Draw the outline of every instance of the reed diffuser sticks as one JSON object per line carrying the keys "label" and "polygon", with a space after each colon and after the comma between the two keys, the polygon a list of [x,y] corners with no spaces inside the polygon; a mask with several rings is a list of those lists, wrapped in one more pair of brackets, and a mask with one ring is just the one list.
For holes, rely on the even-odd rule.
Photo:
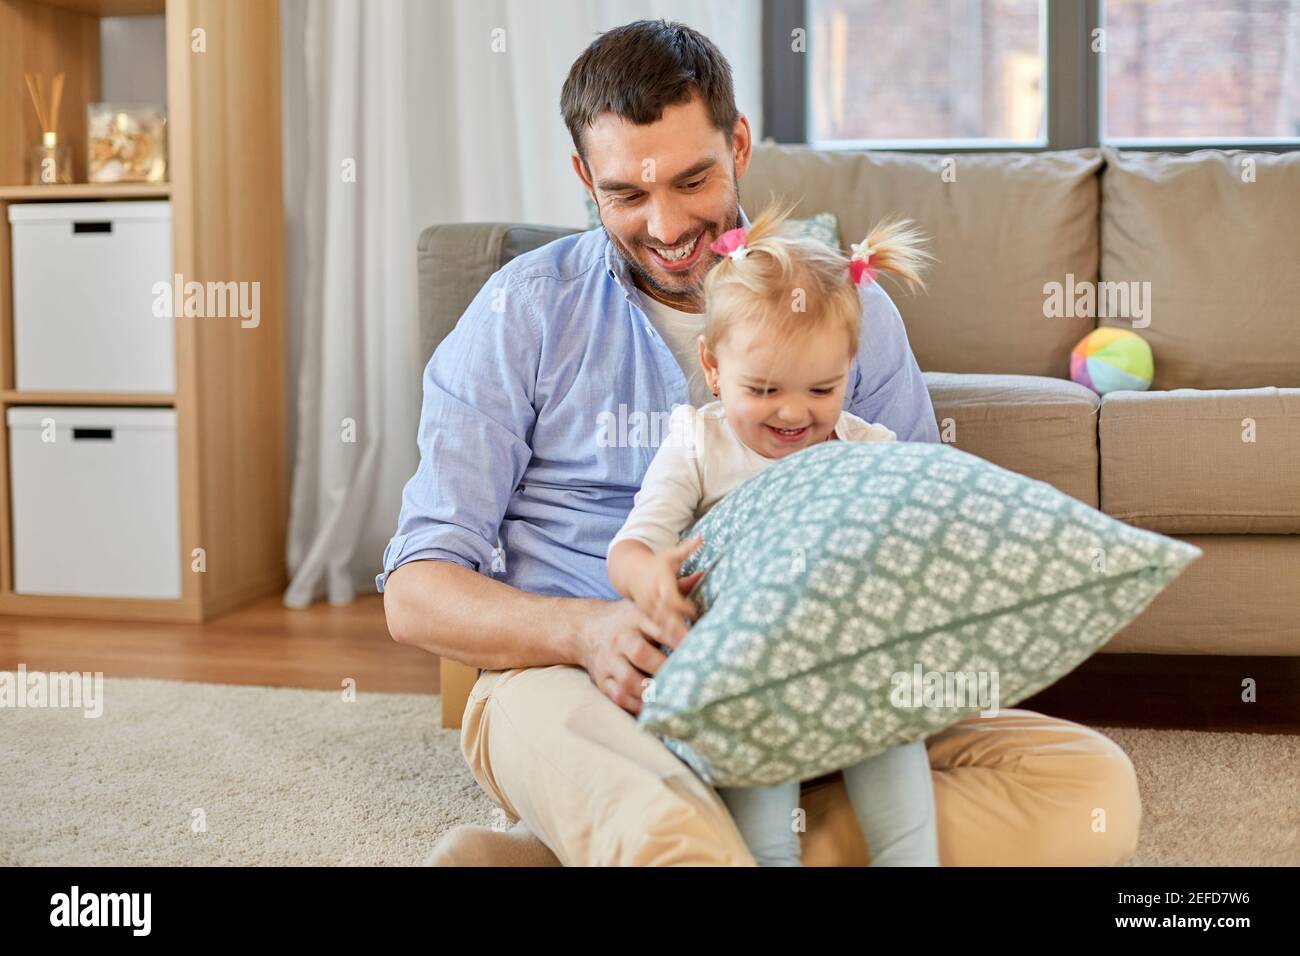
{"label": "reed diffuser sticks", "polygon": [[24,75],[43,135],[52,133],[57,138],[59,113],[64,82],[66,74],[61,72],[53,79],[51,98],[48,105],[48,112],[45,98],[44,75],[27,73]]}
{"label": "reed diffuser sticks", "polygon": [[49,100],[46,99],[45,80],[44,74],[23,73],[41,130],[41,143],[33,148],[31,182],[35,184],[71,183],[70,151],[67,145],[59,142],[58,123],[65,77],[65,73],[61,72],[54,77]]}

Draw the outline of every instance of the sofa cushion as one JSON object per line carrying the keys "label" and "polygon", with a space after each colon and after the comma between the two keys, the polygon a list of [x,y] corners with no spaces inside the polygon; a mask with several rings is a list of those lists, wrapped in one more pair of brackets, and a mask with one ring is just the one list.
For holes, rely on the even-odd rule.
{"label": "sofa cushion", "polygon": [[1096,326],[1093,318],[1044,317],[1046,282],[1096,281],[1098,260],[1098,149],[1031,154],[1013,153],[950,157],[899,153],[817,151],[807,147],[758,144],[740,185],[741,201],[751,218],[775,196],[798,201],[796,216],[831,211],[839,217],[842,245],[860,241],[879,219],[894,212],[914,219],[931,240],[927,247],[940,261],[926,274],[930,292],[914,295],[886,277],[883,281],[903,316],[913,351],[922,370],[1026,374],[1069,378],[1069,353],[1076,342]]}
{"label": "sofa cushion", "polygon": [[[1186,154],[1126,152],[1103,146],[1106,164],[1102,177],[1101,230],[1101,279],[1106,282],[1150,282],[1149,326],[1135,328],[1152,345],[1155,358],[1154,389],[1281,387],[1300,387],[1300,328],[1296,303],[1300,301],[1300,152],[1274,154],[1200,149]],[[1102,325],[1135,329],[1132,318],[1100,318]],[[1253,182],[1242,178],[1253,168]]]}
{"label": "sofa cushion", "polygon": [[1180,538],[1204,552],[1172,585],[1154,600],[1146,612],[1115,635],[1102,652],[1184,655],[1207,654],[1230,656],[1300,656],[1300,535],[1188,535]]}
{"label": "sofa cushion", "polygon": [[1191,546],[1125,525],[1050,487],[939,443],[827,442],[778,460],[734,490],[685,533],[704,541],[682,566],[683,575],[706,569],[696,591],[702,614],[647,687],[639,721],[706,781],[717,786],[752,786],[808,779],[846,766],[893,746],[923,739],[963,718],[1012,706],[1073,670],[1146,606],[1199,552]]}
{"label": "sofa cushion", "polygon": [[1204,390],[1180,389],[1163,392],[1113,392],[1103,398],[1100,415],[1101,507],[1110,515],[1138,526],[1167,533],[1300,533],[1300,389],[1261,388],[1242,390]]}
{"label": "sofa cushion", "polygon": [[1091,390],[1074,382],[1036,376],[1004,375],[959,375],[929,372],[924,374],[943,441],[1013,471],[1046,482],[1095,508],[1098,503],[1097,410],[1101,399]]}

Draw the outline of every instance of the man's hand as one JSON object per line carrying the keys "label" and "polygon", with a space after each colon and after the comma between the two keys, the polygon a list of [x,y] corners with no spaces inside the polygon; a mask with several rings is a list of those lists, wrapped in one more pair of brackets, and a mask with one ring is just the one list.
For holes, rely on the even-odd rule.
{"label": "man's hand", "polygon": [[[685,635],[661,635],[659,626],[630,599],[605,602],[605,607],[586,621],[581,634],[582,664],[597,687],[623,709],[634,715],[640,714],[644,689],[667,657],[658,647],[662,643],[675,650]],[[702,570],[675,581],[676,597],[690,605],[689,615],[693,621],[699,612],[685,596],[703,574]]]}

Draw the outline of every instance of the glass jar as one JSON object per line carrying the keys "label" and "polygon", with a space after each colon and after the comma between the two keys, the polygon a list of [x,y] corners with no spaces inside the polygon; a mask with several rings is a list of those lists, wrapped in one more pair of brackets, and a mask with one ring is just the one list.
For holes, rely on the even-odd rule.
{"label": "glass jar", "polygon": [[30,171],[29,184],[34,185],[72,184],[72,154],[69,145],[58,141],[57,133],[47,131],[43,134],[42,143],[32,148],[30,156]]}
{"label": "glass jar", "polygon": [[159,183],[166,181],[166,111],[160,106],[96,102],[87,105],[87,181],[92,183],[131,182]]}

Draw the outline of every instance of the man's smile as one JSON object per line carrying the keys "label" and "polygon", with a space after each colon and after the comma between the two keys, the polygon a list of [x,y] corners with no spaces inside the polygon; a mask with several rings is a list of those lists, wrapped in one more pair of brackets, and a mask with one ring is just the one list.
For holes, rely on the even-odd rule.
{"label": "man's smile", "polygon": [[649,243],[643,244],[649,251],[651,258],[658,267],[669,272],[679,272],[689,270],[700,258],[707,244],[701,240],[707,230],[702,229],[691,238],[673,247],[664,247]]}

